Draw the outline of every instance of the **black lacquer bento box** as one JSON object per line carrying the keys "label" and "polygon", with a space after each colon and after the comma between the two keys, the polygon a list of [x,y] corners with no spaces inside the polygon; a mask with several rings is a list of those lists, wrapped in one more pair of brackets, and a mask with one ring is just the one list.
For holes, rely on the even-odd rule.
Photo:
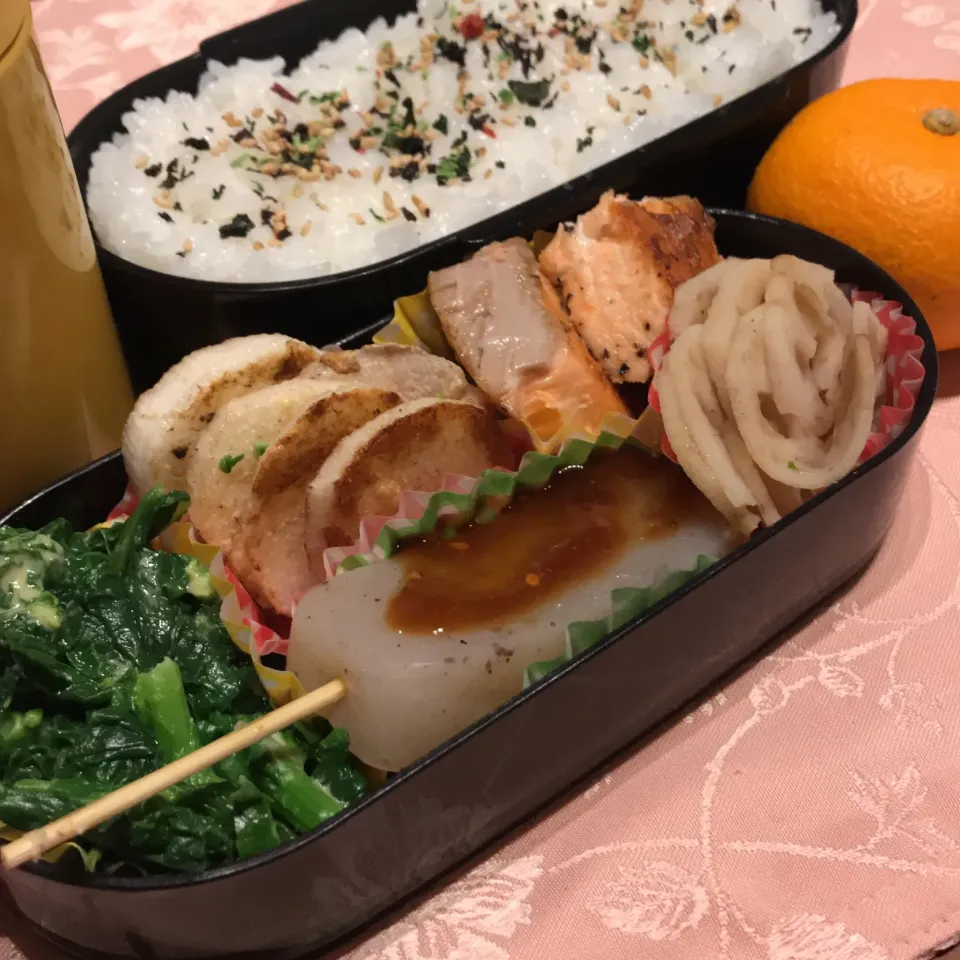
{"label": "black lacquer bento box", "polygon": [[[840,32],[822,52],[741,97],[655,141],[496,216],[437,241],[372,266],[321,278],[248,285],[175,277],[133,264],[98,246],[98,253],[112,308],[136,393],[146,389],[187,352],[229,337],[270,331],[331,344],[356,329],[356,318],[386,311],[394,299],[418,289],[427,270],[455,263],[460,242],[511,235],[528,236],[545,223],[568,219],[594,205],[603,191],[611,188],[654,196],[688,192],[709,206],[742,208],[752,171],[779,131],[805,104],[837,86],[846,58],[846,44],[857,17],[857,0],[822,0],[823,7],[837,16]],[[84,196],[92,157],[99,145],[123,129],[121,121],[134,99],[165,96],[171,89],[194,92],[210,58],[230,65],[242,58],[262,59],[282,55],[291,66],[313,50],[321,40],[335,37],[348,27],[366,28],[377,16],[392,19],[415,8],[415,0],[308,0],[204,41],[197,53],[139,78],[97,105],[74,129],[67,140]]]}
{"label": "black lacquer bento box", "polygon": [[[767,257],[786,252],[835,268],[839,281],[882,292],[917,320],[926,374],[910,424],[881,453],[577,659],[523,693],[315,831],[262,856],[189,878],[114,879],[90,875],[65,881],[52,865],[29,865],[6,878],[15,904],[43,935],[78,956],[158,958],[292,958],[316,953],[356,933],[497,841],[734,669],[861,570],[876,553],[890,525],[919,436],[936,391],[937,360],[931,332],[906,292],[874,264],[844,245],[801,227],[748,214],[716,211],[718,248],[727,255]],[[100,521],[120,498],[126,482],[121,459],[114,454],[64,479],[19,507],[4,522],[35,527],[61,515],[82,526]],[[347,342],[365,343],[375,317],[354,315],[369,324]],[[450,259],[447,249],[434,252],[438,262]]]}

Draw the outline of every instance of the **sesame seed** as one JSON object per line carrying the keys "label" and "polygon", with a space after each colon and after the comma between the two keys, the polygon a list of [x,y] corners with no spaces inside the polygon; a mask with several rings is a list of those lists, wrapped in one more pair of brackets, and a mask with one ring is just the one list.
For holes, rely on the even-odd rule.
{"label": "sesame seed", "polygon": [[378,184],[382,177],[384,170],[383,166],[378,166],[373,173],[373,180],[374,184]]}
{"label": "sesame seed", "polygon": [[359,226],[364,226],[366,222],[364,218],[358,213],[352,213],[348,216]]}
{"label": "sesame seed", "polygon": [[650,87],[646,85],[642,85],[638,91],[641,96],[648,100],[652,99],[652,92]]}
{"label": "sesame seed", "polygon": [[540,583],[540,576],[534,573],[528,573],[525,578],[526,584],[530,586],[538,586]]}
{"label": "sesame seed", "polygon": [[251,245],[255,251],[260,251],[264,249],[264,244],[260,241],[256,241]]}
{"label": "sesame seed", "polygon": [[571,86],[569,82],[565,80],[561,85],[561,89],[566,92],[570,90]]}
{"label": "sesame seed", "polygon": [[237,118],[230,110],[222,115],[222,118],[227,125],[233,128],[241,128],[243,125],[242,121]]}
{"label": "sesame seed", "polygon": [[606,98],[608,104],[613,110],[620,111],[620,102],[609,93]]}
{"label": "sesame seed", "polygon": [[149,159],[146,154],[141,154],[137,156],[134,164],[136,169],[142,169],[146,167],[149,163]]}
{"label": "sesame seed", "polygon": [[465,551],[469,549],[469,546],[466,542],[454,540],[449,542],[450,548],[460,551]]}
{"label": "sesame seed", "polygon": [[188,238],[183,241],[183,250],[188,253],[192,251],[193,247],[193,243],[191,239]]}
{"label": "sesame seed", "polygon": [[263,109],[259,107],[256,107],[251,110],[251,116],[256,119],[263,115]]}
{"label": "sesame seed", "polygon": [[355,179],[359,179],[363,176],[360,170],[356,168],[351,168],[347,170],[349,176]]}
{"label": "sesame seed", "polygon": [[419,196],[413,195],[411,199],[420,214],[424,217],[429,217],[430,213],[430,209]]}
{"label": "sesame seed", "polygon": [[718,93],[714,95],[713,100],[713,105],[715,108],[720,106],[723,101],[722,95]]}
{"label": "sesame seed", "polygon": [[515,120],[509,116],[505,116],[501,118],[500,122],[509,127],[515,127]]}
{"label": "sesame seed", "polygon": [[310,232],[312,228],[312,222],[308,219],[301,227],[299,232],[302,237],[306,237]]}
{"label": "sesame seed", "polygon": [[276,238],[272,238],[267,241],[267,245],[273,248],[279,248],[283,245],[281,241]]}
{"label": "sesame seed", "polygon": [[492,177],[493,172],[492,169],[488,169],[485,173],[484,175],[484,179],[488,179]]}
{"label": "sesame seed", "polygon": [[323,202],[316,198],[314,200],[315,205],[321,210],[325,212],[329,212],[329,209]]}
{"label": "sesame seed", "polygon": [[169,209],[173,207],[172,192],[169,190],[163,189],[153,196],[154,202],[157,206],[165,209]]}

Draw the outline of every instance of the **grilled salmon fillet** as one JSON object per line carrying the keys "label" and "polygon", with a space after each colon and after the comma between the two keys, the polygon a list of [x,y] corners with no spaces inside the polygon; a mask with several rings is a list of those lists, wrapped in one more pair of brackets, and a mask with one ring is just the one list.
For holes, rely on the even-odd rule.
{"label": "grilled salmon fillet", "polygon": [[556,289],[568,323],[579,335],[612,382],[646,382],[652,373],[647,354],[650,345],[664,330],[676,288],[720,260],[714,240],[715,225],[698,201],[688,197],[634,201],[611,192],[605,193],[596,207],[579,218],[575,225],[563,225],[539,257],[544,278]]}
{"label": "grilled salmon fillet", "polygon": [[626,412],[626,407],[578,337],[567,329],[545,299],[536,257],[521,238],[490,244],[465,262],[429,275],[428,291],[450,346],[482,391],[511,416],[523,422],[543,444],[565,427],[574,427],[596,435],[607,412]]}

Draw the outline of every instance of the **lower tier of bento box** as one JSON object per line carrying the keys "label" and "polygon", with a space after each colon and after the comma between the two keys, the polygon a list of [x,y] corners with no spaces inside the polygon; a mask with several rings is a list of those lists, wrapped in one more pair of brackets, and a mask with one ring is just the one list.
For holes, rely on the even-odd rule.
{"label": "lower tier of bento box", "polygon": [[[81,957],[262,958],[285,960],[314,953],[354,935],[467,862],[565,794],[620,751],[637,744],[684,706],[724,679],[860,571],[878,550],[889,528],[936,388],[937,360],[930,332],[906,293],[875,265],[842,245],[799,227],[746,214],[718,211],[717,245],[728,255],[766,257],[786,252],[834,267],[840,281],[883,292],[917,319],[926,374],[910,423],[883,451],[574,661],[516,697],[323,826],[267,854],[197,876],[127,879],[87,876],[66,881],[53,865],[34,865],[8,875],[7,882],[14,903],[42,935],[70,953]],[[127,481],[118,455],[81,470],[26,503],[6,520],[21,525],[39,525],[61,514],[80,526],[100,521],[120,498]],[[348,343],[366,342],[364,332]]]}

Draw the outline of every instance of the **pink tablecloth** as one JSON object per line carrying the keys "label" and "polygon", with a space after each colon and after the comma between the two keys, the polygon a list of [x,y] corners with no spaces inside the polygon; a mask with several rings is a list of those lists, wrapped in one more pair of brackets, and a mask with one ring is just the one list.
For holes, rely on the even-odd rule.
{"label": "pink tablecloth", "polygon": [[[960,360],[960,355],[945,358],[940,392],[890,538],[874,565],[839,601],[806,624],[784,646],[574,799],[506,845],[497,854],[349,952],[350,960],[667,960],[716,957],[744,960],[900,960],[925,956],[960,931]],[[207,35],[281,5],[273,0],[34,0],[37,31],[67,127],[102,97],[140,72],[190,52]],[[861,0],[862,11],[850,54],[847,81],[880,75],[960,77],[960,0]],[[0,960],[52,956],[5,915]]]}

